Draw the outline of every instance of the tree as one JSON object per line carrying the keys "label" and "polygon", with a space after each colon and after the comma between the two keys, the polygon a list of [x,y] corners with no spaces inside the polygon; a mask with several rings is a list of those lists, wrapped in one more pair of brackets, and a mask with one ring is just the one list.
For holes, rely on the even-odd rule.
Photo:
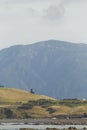
{"label": "tree", "polygon": [[35,93],[33,89],[30,90],[30,91],[33,95]]}

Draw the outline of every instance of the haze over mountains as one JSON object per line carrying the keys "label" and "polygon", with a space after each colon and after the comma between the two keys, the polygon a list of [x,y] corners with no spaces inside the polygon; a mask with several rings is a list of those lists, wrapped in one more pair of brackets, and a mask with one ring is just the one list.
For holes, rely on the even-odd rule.
{"label": "haze over mountains", "polygon": [[60,99],[67,98],[87,98],[87,45],[85,44],[75,44],[67,42],[54,40],[48,40],[50,41],[45,41],[39,42],[35,44],[29,45],[19,45],[13,46],[9,48],[1,50],[0,53],[0,84],[9,87],[19,88],[29,90],[33,88],[35,92],[41,94],[49,96]]}

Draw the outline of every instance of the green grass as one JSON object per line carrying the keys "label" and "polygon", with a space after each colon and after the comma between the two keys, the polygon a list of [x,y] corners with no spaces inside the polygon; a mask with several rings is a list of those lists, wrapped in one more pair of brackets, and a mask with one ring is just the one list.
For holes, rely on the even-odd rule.
{"label": "green grass", "polygon": [[76,100],[71,99],[73,100],[61,100],[59,101],[59,105],[72,107],[83,106],[87,106],[87,101],[75,99]]}

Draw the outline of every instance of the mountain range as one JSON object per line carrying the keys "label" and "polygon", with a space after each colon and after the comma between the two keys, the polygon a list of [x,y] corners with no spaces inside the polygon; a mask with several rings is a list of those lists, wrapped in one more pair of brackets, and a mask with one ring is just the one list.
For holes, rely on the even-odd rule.
{"label": "mountain range", "polygon": [[35,93],[45,95],[59,99],[74,98],[87,98],[87,45],[85,44],[76,44],[62,41],[54,40],[47,40],[49,41],[44,41],[38,42],[34,44],[25,45],[21,45],[11,46],[11,47],[0,50],[0,85],[8,87],[24,89],[30,91],[32,88]]}

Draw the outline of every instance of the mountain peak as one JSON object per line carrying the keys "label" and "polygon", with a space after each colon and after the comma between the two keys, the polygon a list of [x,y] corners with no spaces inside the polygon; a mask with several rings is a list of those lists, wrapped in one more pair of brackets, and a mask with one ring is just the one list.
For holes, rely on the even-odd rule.
{"label": "mountain peak", "polygon": [[86,81],[87,73],[87,46],[86,44],[77,44],[61,41],[53,40],[49,40],[47,41],[41,41],[37,43],[29,45],[20,45],[11,47],[0,51],[0,83],[6,86],[28,90],[31,88],[35,90],[35,92],[43,95],[47,95],[52,97],[61,99],[62,98],[87,98],[87,93],[86,95],[87,87],[87,79]]}

